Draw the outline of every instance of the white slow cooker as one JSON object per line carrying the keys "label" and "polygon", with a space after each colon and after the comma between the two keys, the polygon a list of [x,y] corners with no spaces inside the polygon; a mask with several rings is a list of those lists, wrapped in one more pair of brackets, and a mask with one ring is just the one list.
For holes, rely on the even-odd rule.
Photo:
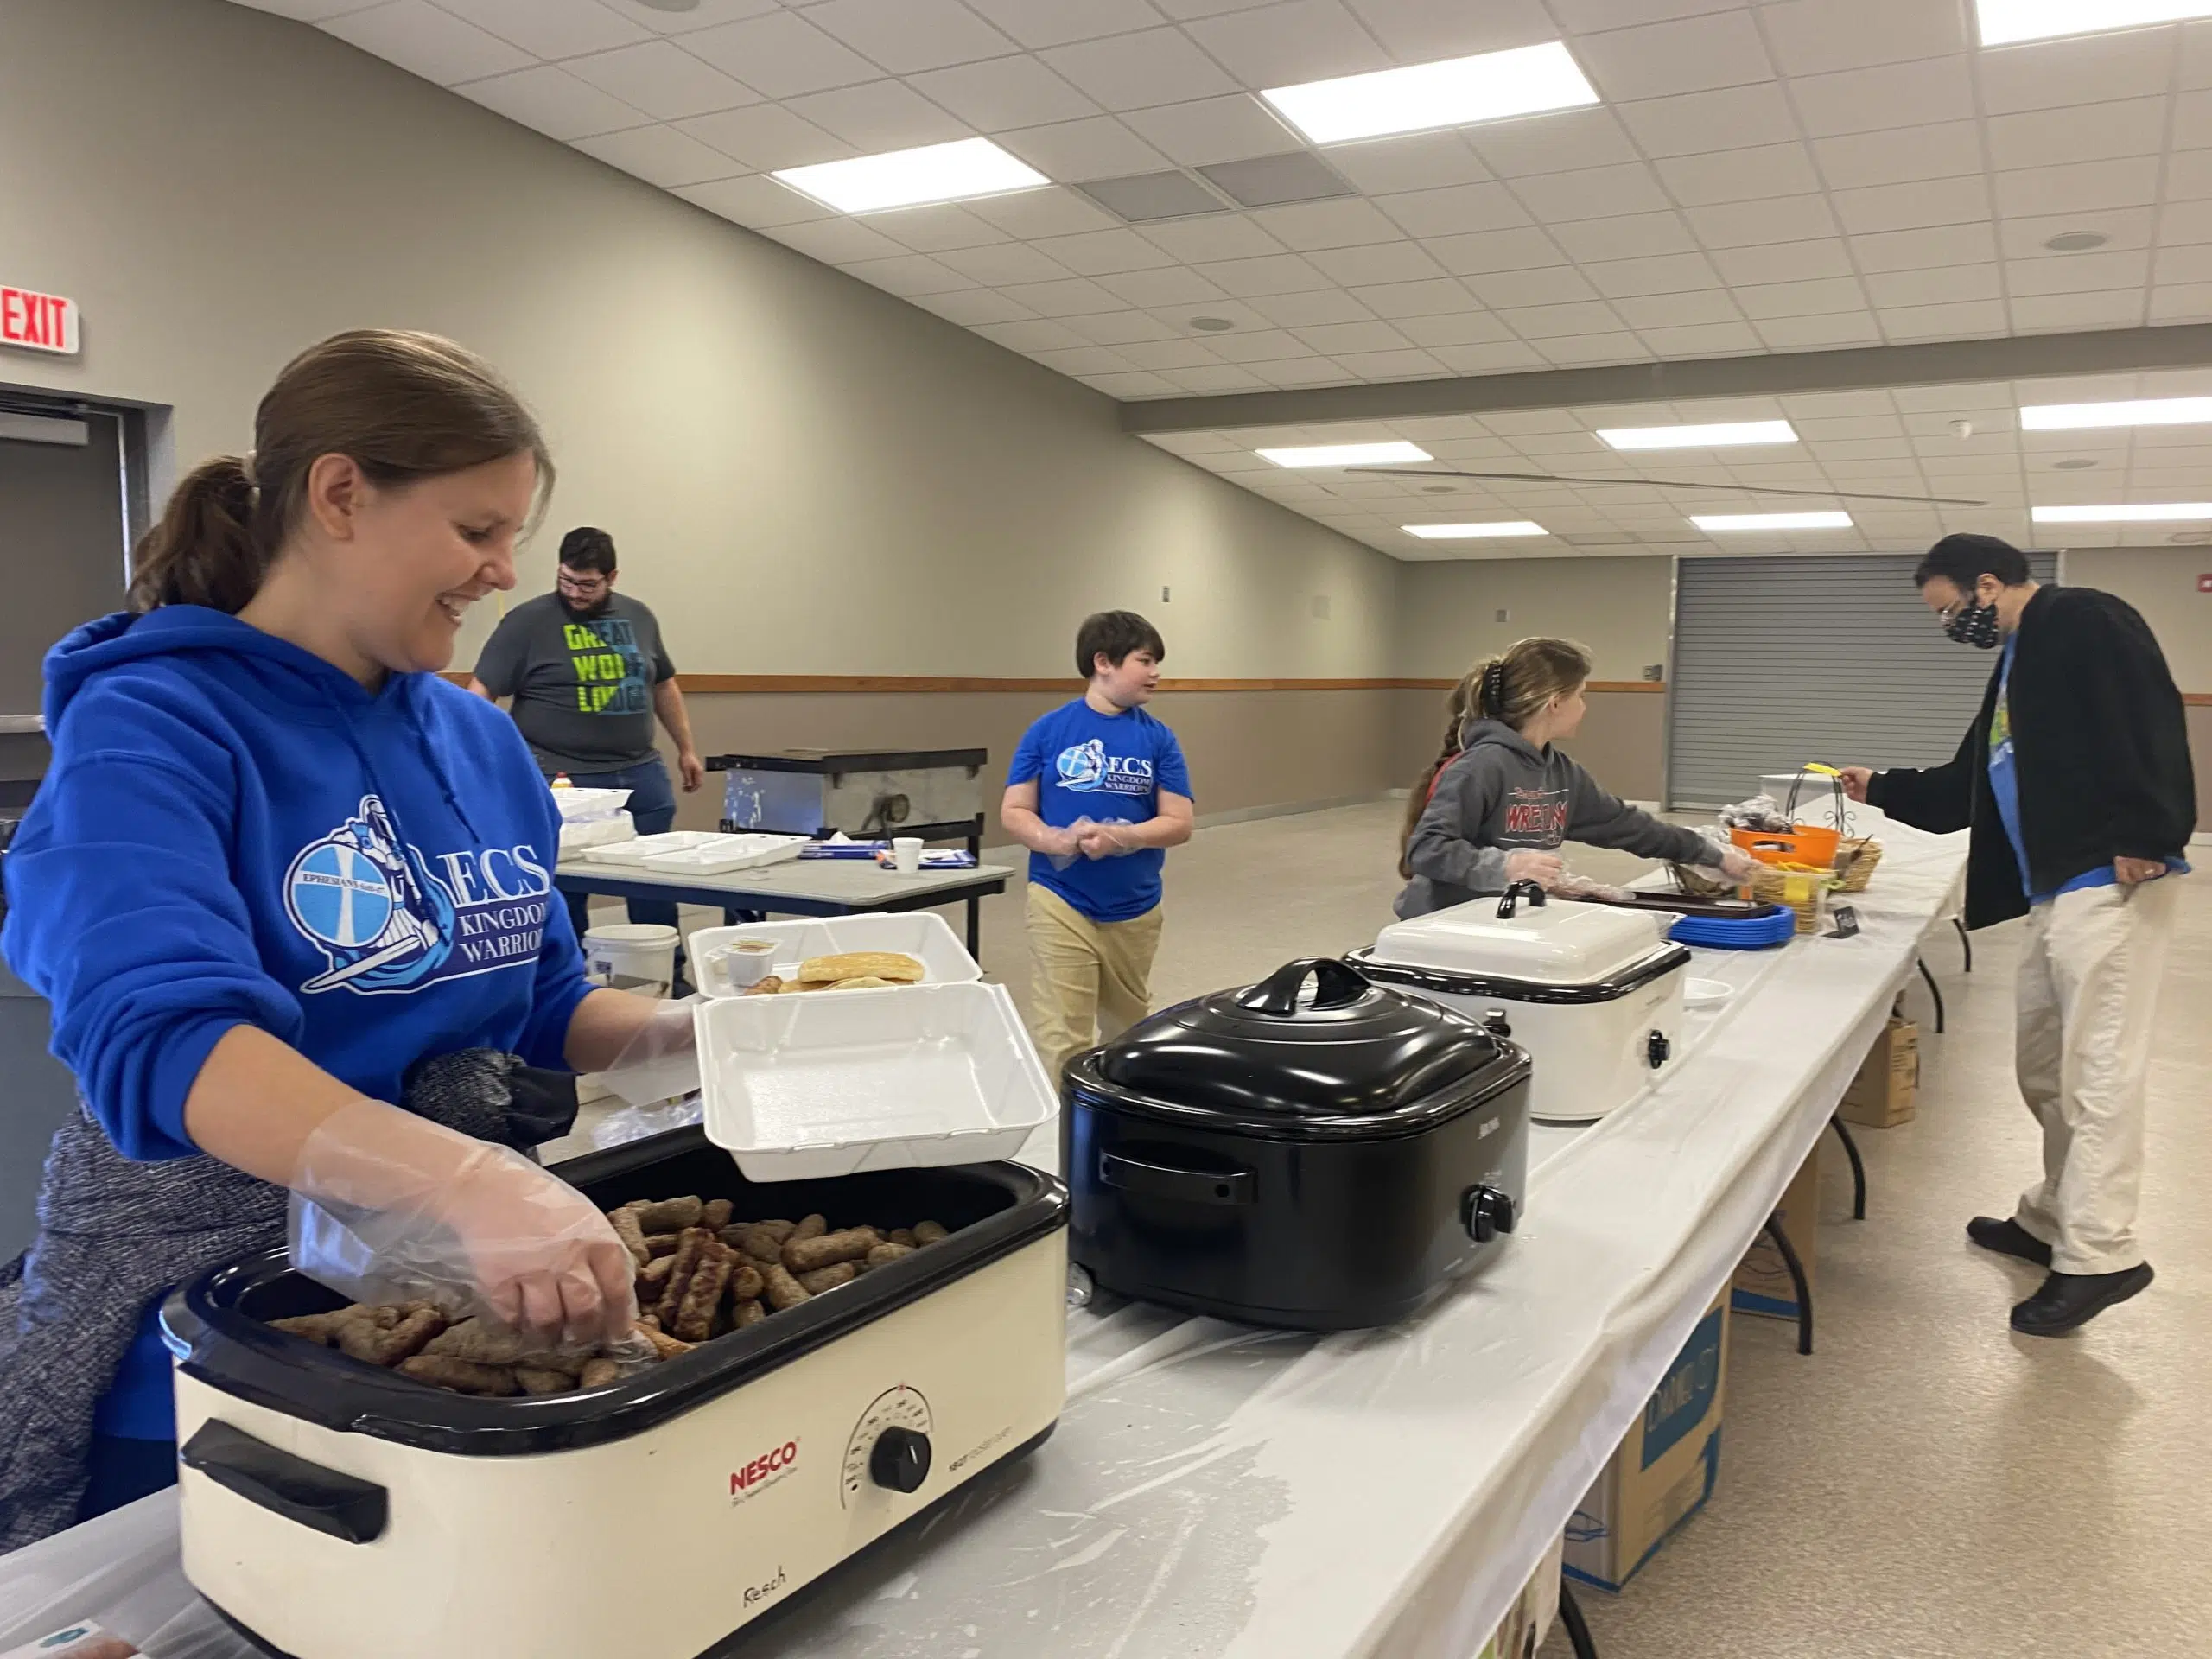
{"label": "white slow cooker", "polygon": [[1371,981],[1428,997],[1482,1021],[1527,1050],[1534,1066],[1529,1114],[1538,1121],[1576,1123],[1594,1121],[1642,1095],[1671,1062],[1680,1039],[1690,951],[1664,937],[1674,915],[1552,899],[1524,881],[1503,896],[1482,899],[1385,927],[1374,944],[1347,957]]}

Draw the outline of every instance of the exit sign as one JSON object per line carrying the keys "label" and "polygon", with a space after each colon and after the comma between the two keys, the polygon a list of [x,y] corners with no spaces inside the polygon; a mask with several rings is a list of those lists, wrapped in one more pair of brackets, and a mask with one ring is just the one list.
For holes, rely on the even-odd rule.
{"label": "exit sign", "polygon": [[74,301],[60,296],[0,284],[0,346],[61,354],[75,354],[79,350],[79,311]]}
{"label": "exit sign", "polygon": [[2203,594],[2212,594],[2212,573],[2200,575],[2197,580],[2197,590]]}

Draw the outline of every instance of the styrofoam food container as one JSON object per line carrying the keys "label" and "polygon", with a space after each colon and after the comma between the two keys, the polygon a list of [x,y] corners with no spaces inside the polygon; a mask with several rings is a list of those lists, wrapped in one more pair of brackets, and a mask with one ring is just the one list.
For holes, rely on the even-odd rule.
{"label": "styrofoam food container", "polygon": [[625,807],[632,792],[630,789],[586,788],[572,786],[550,790],[564,822],[579,822],[610,817]]}
{"label": "styrofoam food container", "polygon": [[645,861],[645,868],[657,872],[706,875],[767,866],[793,861],[809,842],[810,836],[756,833],[716,835],[693,847],[652,855]]}
{"label": "styrofoam food container", "polygon": [[563,858],[579,855],[586,849],[631,840],[636,837],[634,820],[627,810],[619,810],[610,816],[582,820],[564,820],[560,830],[559,848]]}
{"label": "styrofoam food container", "polygon": [[690,849],[715,838],[715,831],[671,831],[650,836],[641,836],[619,845],[588,849],[584,855],[594,861],[643,865],[652,856]]}
{"label": "styrofoam food container", "polygon": [[891,951],[915,957],[924,965],[924,984],[976,982],[982,971],[940,915],[925,912],[872,913],[827,919],[801,920],[701,929],[693,936],[690,950],[696,985],[709,997],[737,995],[743,987],[725,970],[717,956],[742,939],[770,940],[777,944],[772,972],[787,980],[795,979],[802,963],[812,957],[861,951]]}
{"label": "styrofoam food container", "polygon": [[970,982],[905,987],[898,995],[827,991],[802,996],[710,999],[695,1005],[705,1134],[729,1151],[747,1179],[761,1181],[817,1179],[880,1169],[953,1165],[1011,1158],[1057,1110],[1057,1098],[1006,987]]}

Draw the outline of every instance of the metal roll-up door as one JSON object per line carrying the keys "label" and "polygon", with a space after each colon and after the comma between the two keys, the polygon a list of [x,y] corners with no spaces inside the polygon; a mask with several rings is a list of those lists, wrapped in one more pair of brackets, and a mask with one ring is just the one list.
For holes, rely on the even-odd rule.
{"label": "metal roll-up door", "polygon": [[[1761,776],[1795,769],[1807,761],[1920,767],[1949,760],[1975,713],[1996,658],[1948,641],[1910,582],[1916,556],[1683,557],[1678,563],[1669,716],[1667,794],[1670,807],[1708,807],[1740,800],[1757,791]],[[2031,573],[2040,582],[2056,581],[2056,555],[2031,553]]]}

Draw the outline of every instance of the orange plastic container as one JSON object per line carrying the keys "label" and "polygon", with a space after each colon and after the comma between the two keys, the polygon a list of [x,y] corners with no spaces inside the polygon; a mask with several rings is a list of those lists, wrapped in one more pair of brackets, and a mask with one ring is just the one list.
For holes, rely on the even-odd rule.
{"label": "orange plastic container", "polygon": [[1754,831],[1738,828],[1731,830],[1732,844],[1763,862],[1774,865],[1796,865],[1822,869],[1832,868],[1842,838],[1834,829],[1800,824],[1787,831]]}

